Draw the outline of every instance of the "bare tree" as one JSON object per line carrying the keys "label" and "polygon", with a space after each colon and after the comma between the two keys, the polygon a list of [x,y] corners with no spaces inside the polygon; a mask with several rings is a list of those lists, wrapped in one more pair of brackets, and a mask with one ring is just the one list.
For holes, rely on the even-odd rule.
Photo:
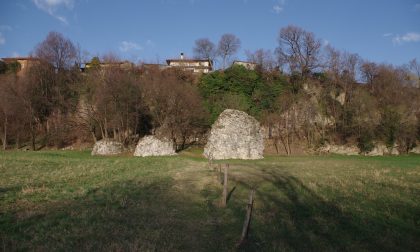
{"label": "bare tree", "polygon": [[57,146],[64,144],[63,137],[71,130],[67,119],[71,112],[75,110],[78,98],[75,91],[80,81],[79,66],[77,65],[80,61],[77,47],[68,39],[61,34],[56,32],[50,32],[44,40],[35,47],[34,52],[34,56],[38,59],[29,70],[27,75],[23,81],[22,85],[26,91],[23,95],[30,127],[32,146],[35,150],[35,135],[44,131],[42,142],[44,145],[53,144]]}
{"label": "bare tree", "polygon": [[18,119],[18,111],[19,105],[17,104],[17,100],[13,92],[14,87],[16,82],[16,75],[12,74],[1,74],[0,77],[0,128],[1,130],[0,139],[3,145],[3,151],[7,148],[9,129],[14,127],[17,125],[13,125],[13,120],[16,124],[16,119]]}
{"label": "bare tree", "polygon": [[182,149],[188,144],[192,142],[204,132],[205,128],[205,123],[207,119],[207,113],[204,108],[196,85],[191,82],[191,78],[187,78],[192,74],[174,69],[169,69],[162,71],[156,69],[148,72],[141,77],[144,92],[142,97],[152,117],[153,134],[161,135],[172,140],[178,150]]}
{"label": "bare tree", "polygon": [[[124,68],[115,63],[121,61],[114,54],[108,54],[103,57],[103,61],[107,63],[106,67],[94,67],[90,68],[89,73],[86,77],[84,85],[87,87],[82,93],[78,108],[78,119],[79,127],[90,133],[95,142],[97,139],[97,133],[100,133],[101,138],[108,138],[112,137],[117,140],[126,143],[130,143],[134,136],[139,133],[141,127],[139,126],[142,115],[142,102],[140,98],[141,94],[140,86],[137,80],[137,72],[130,68]],[[99,63],[98,58],[91,61]]]}
{"label": "bare tree", "polygon": [[263,70],[267,71],[274,70],[275,68],[275,62],[273,58],[272,52],[269,50],[259,49],[254,52],[248,51],[246,51],[247,59],[247,60],[255,63]]}
{"label": "bare tree", "polygon": [[412,59],[409,63],[409,70],[415,75],[416,79],[415,81],[415,85],[420,88],[420,63],[416,61],[418,60],[416,59]]}
{"label": "bare tree", "polygon": [[377,64],[373,62],[366,61],[361,64],[360,69],[363,78],[367,84],[372,86],[372,84],[374,80],[378,74],[378,68]]}
{"label": "bare tree", "polygon": [[35,57],[39,58],[53,65],[56,70],[60,71],[71,68],[77,62],[79,54],[78,55],[77,47],[68,39],[64,37],[61,33],[55,32],[50,32],[47,36],[45,40],[40,43],[35,49]]}
{"label": "bare tree", "polygon": [[222,67],[224,70],[226,67],[227,61],[228,61],[230,57],[237,53],[240,47],[241,43],[240,39],[235,36],[235,35],[229,33],[222,35],[222,36],[218,44],[217,52],[218,54],[222,59],[223,64]]}
{"label": "bare tree", "polygon": [[197,39],[195,42],[195,47],[193,48],[194,58],[201,59],[206,59],[212,61],[214,60],[216,53],[216,47],[214,43],[212,42],[207,38],[200,38],[202,39]]}
{"label": "bare tree", "polygon": [[281,29],[278,38],[279,46],[276,50],[279,58],[280,63],[287,64],[292,72],[299,72],[302,76],[306,76],[316,68],[320,67],[320,62],[319,58],[321,43],[319,39],[316,39],[313,33],[306,31],[299,27],[290,25]]}
{"label": "bare tree", "polygon": [[409,67],[411,71],[413,71],[420,79],[420,63],[416,61],[418,60],[416,59],[412,59],[409,63]]}

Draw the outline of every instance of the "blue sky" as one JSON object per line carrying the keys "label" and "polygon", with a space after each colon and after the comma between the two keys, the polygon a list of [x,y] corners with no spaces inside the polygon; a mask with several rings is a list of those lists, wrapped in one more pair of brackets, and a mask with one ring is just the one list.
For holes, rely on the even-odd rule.
{"label": "blue sky", "polygon": [[216,43],[223,33],[233,33],[241,39],[242,43],[241,49],[235,58],[246,59],[245,50],[255,50],[261,48],[274,50],[278,46],[277,39],[280,28],[292,24],[313,32],[324,44],[328,43],[338,49],[359,54],[362,58],[380,63],[403,64],[414,58],[420,59],[420,0],[254,0],[117,0],[0,0],[0,57],[27,56],[39,42],[43,40],[49,31],[58,31],[79,45],[83,51],[89,52],[88,58],[112,52],[131,61],[161,62],[168,58],[178,57],[180,51],[191,57],[195,39],[206,37]]}

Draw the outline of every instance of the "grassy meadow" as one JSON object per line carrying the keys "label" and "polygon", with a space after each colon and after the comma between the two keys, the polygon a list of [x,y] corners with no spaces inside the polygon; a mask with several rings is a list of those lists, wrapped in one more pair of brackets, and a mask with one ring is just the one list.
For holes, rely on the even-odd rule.
{"label": "grassy meadow", "polygon": [[[243,161],[235,160],[223,162],[230,164],[229,175],[229,199],[226,209],[219,206],[222,192],[221,177],[214,169],[210,169],[206,160],[200,156],[200,150],[191,150],[174,157],[135,158],[127,155],[115,157],[91,157],[90,152],[65,151],[18,152],[14,151],[0,152],[0,250],[7,251],[24,250],[57,251],[230,251],[235,250],[258,251],[417,251],[420,247],[420,156],[376,157],[341,156],[301,156],[287,157],[269,156],[259,161]],[[237,248],[245,215],[250,188],[256,189],[254,206],[248,239],[244,245]]]}

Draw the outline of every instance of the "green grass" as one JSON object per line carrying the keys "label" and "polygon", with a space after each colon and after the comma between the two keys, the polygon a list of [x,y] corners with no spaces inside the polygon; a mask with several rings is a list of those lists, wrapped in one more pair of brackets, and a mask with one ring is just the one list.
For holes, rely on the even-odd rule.
{"label": "green grass", "polygon": [[248,241],[239,250],[254,251],[379,251],[418,251],[420,244],[420,156],[376,157],[321,156],[277,157],[271,156],[259,161],[229,161],[229,188],[232,192],[226,209],[219,207],[222,189],[217,172],[210,170],[205,159],[201,158],[199,150],[193,150],[174,157],[137,158],[125,156],[115,157],[92,157],[89,152],[63,151],[21,152],[0,152],[0,250],[63,250],[78,251],[82,250],[167,251],[227,251],[236,250],[236,244],[239,240],[250,188],[256,188],[254,209]]}

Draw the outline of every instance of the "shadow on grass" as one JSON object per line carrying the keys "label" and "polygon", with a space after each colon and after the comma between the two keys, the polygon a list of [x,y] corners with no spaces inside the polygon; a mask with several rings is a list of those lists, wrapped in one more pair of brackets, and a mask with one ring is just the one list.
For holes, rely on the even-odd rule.
{"label": "shadow on grass", "polygon": [[[375,251],[416,251],[420,244],[418,238],[420,234],[419,229],[402,224],[397,226],[389,220],[384,220],[380,218],[374,218],[368,213],[359,212],[345,213],[336,204],[326,201],[306,186],[298,179],[288,174],[264,170],[264,174],[253,174],[272,184],[271,190],[261,189],[255,183],[236,181],[237,184],[246,188],[257,188],[255,199],[260,207],[256,209],[249,237],[246,244],[241,250],[248,251],[358,251],[362,250]],[[411,218],[415,218],[414,208],[412,214]]]}
{"label": "shadow on grass", "polygon": [[10,251],[21,250],[30,250],[53,251],[57,250],[92,251],[218,251],[231,250],[240,230],[241,220],[237,218],[233,211],[226,211],[217,207],[219,193],[208,189],[187,188],[194,197],[184,191],[177,191],[172,179],[168,178],[148,183],[141,181],[130,181],[105,187],[92,189],[83,196],[70,201],[48,202],[35,208],[13,213],[0,213],[0,250]]}
{"label": "shadow on grass", "polygon": [[91,189],[81,197],[65,201],[53,201],[45,202],[34,207],[27,207],[24,211],[8,212],[0,212],[0,248],[5,251],[28,250],[121,251],[228,251],[235,250],[235,245],[239,238],[245,213],[245,204],[249,188],[256,188],[255,204],[248,241],[240,250],[251,251],[351,251],[369,250],[400,251],[415,251],[419,246],[419,231],[414,228],[379,218],[359,212],[346,212],[334,203],[328,202],[302,183],[299,179],[285,172],[273,169],[265,169],[251,174],[252,180],[236,179],[234,175],[230,176],[230,185],[237,184],[229,193],[229,203],[226,209],[217,208],[221,193],[220,186],[215,179],[214,187],[201,189],[190,186],[185,189],[177,189],[176,182],[170,178],[129,180],[116,184]]}

